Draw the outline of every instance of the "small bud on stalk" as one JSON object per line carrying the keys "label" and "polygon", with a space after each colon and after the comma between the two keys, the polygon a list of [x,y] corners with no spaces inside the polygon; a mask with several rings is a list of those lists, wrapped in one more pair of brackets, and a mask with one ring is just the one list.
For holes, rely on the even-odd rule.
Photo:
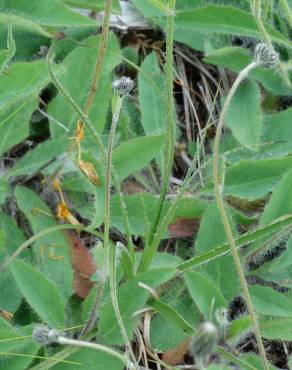
{"label": "small bud on stalk", "polygon": [[33,330],[32,337],[38,344],[43,345],[43,346],[52,344],[58,342],[59,334],[56,330],[48,328],[47,326],[43,325],[39,325]]}
{"label": "small bud on stalk", "polygon": [[118,92],[119,95],[122,96],[129,94],[133,89],[135,85],[133,80],[131,78],[123,76],[119,80],[115,80],[112,84],[113,89]]}
{"label": "small bud on stalk", "polygon": [[191,355],[195,358],[196,364],[200,367],[198,368],[203,368],[205,363],[208,361],[211,356],[214,349],[218,342],[219,338],[219,334],[217,329],[215,325],[210,322],[203,322],[199,327],[195,335],[191,341],[189,348]]}
{"label": "small bud on stalk", "polygon": [[263,43],[260,43],[256,45],[254,55],[254,60],[259,63],[263,66],[267,68],[276,68],[279,63],[279,54],[272,49],[267,44]]}

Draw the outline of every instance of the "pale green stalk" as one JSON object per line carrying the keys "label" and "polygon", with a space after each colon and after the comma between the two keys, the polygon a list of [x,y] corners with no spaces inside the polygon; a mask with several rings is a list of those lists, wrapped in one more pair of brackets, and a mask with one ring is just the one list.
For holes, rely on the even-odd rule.
{"label": "pale green stalk", "polygon": [[292,28],[292,13],[288,3],[287,0],[280,0],[280,3],[286,18],[288,23],[291,28]]}
{"label": "pale green stalk", "polygon": [[120,312],[117,298],[116,285],[116,247],[110,243],[109,237],[110,227],[110,208],[111,186],[111,176],[112,156],[113,150],[114,138],[119,117],[123,101],[123,97],[116,92],[115,91],[113,99],[113,105],[112,109],[113,113],[112,124],[109,137],[107,160],[106,168],[105,181],[105,206],[104,229],[104,246],[108,252],[108,263],[110,287],[110,292],[112,303],[117,321],[125,344],[128,349],[133,361],[136,362],[134,353],[131,347],[131,344],[124,326],[121,316]]}
{"label": "pale green stalk", "polygon": [[85,115],[89,115],[90,110],[94,99],[97,88],[100,78],[105,57],[105,54],[107,46],[108,36],[109,30],[110,18],[112,7],[112,0],[105,0],[105,9],[103,22],[99,48],[98,50],[98,54],[94,71],[93,76],[92,82],[90,86],[89,93],[85,103],[83,111],[84,111]]}
{"label": "pale green stalk", "polygon": [[84,341],[81,340],[71,339],[62,336],[58,336],[57,343],[64,345],[76,346],[78,347],[89,348],[103,352],[108,354],[118,359],[122,362],[130,369],[135,370],[135,368],[133,364],[128,360],[126,356],[112,349],[111,348],[97,343]]}
{"label": "pale green stalk", "polygon": [[250,71],[259,65],[260,62],[254,61],[242,70],[237,77],[228,94],[220,115],[219,122],[217,128],[214,142],[213,157],[213,171],[215,196],[225,231],[239,279],[243,290],[243,294],[252,323],[253,328],[258,346],[264,369],[269,370],[269,365],[267,360],[256,314],[254,310],[246,279],[242,268],[240,259],[232,233],[231,225],[230,225],[226,211],[222,194],[222,190],[220,182],[219,169],[219,148],[222,130],[227,112],[233,97],[239,85],[247,76]]}
{"label": "pale green stalk", "polygon": [[[152,243],[155,234],[160,220],[163,206],[169,185],[169,181],[171,174],[174,156],[175,132],[174,107],[173,92],[173,44],[174,22],[174,16],[176,0],[168,0],[168,10],[166,34],[166,63],[165,67],[166,81],[166,97],[167,119],[167,126],[166,130],[167,138],[166,147],[165,164],[162,187],[159,199],[158,208],[150,234],[150,243]],[[156,250],[152,249],[147,252],[147,245],[142,257],[139,271],[147,270],[155,254]],[[144,259],[147,258],[147,261]]]}
{"label": "pale green stalk", "polygon": [[[107,153],[103,144],[92,123],[88,117],[80,108],[76,103],[73,98],[69,95],[55,74],[52,67],[51,56],[52,49],[50,49],[47,55],[47,63],[50,76],[54,84],[57,88],[67,100],[79,117],[82,122],[85,123],[97,144],[102,156],[102,160],[106,161]],[[119,199],[122,212],[123,219],[125,226],[126,233],[129,250],[133,256],[133,246],[131,237],[130,232],[129,223],[127,215],[125,203],[124,202],[119,180],[114,168],[112,168],[112,174],[114,182],[115,187],[119,196]]]}
{"label": "pale green stalk", "polygon": [[141,263],[139,267],[139,272],[147,270],[151,263],[153,256],[156,252],[159,246],[160,242],[164,235],[170,222],[171,222],[176,209],[177,209],[178,205],[186,191],[189,185],[193,179],[198,173],[199,169],[193,172],[197,162],[195,157],[194,158],[182,185],[181,186],[179,192],[169,208],[166,214],[159,224],[156,232],[151,243],[149,245],[143,254],[143,258]]}
{"label": "pale green stalk", "polygon": [[[111,172],[113,176],[114,183],[119,195],[121,208],[126,228],[128,245],[131,256],[134,253],[133,246],[129,229],[129,224],[126,211],[126,207],[124,202],[120,187],[119,179],[111,165],[111,159],[109,163],[108,158],[107,160],[108,155],[103,145],[103,144],[95,130],[95,129],[91,122],[81,109],[78,106],[72,98],[66,91],[55,75],[51,64],[50,55],[50,50],[47,56],[48,67],[51,78],[54,83],[58,89],[66,98],[70,104],[74,109],[80,118],[87,126],[94,138],[101,152],[103,159],[107,161],[107,165]],[[93,308],[89,315],[87,322],[85,326],[86,330],[83,331],[83,335],[87,333],[90,329],[95,321],[96,311],[100,297],[99,294],[94,301]],[[113,112],[113,123],[114,131],[116,126],[119,116],[122,100],[118,100],[116,107],[115,112]],[[105,229],[109,228],[108,224],[109,220],[107,213],[111,207],[106,206],[105,213]],[[110,141],[113,140],[114,132],[111,130],[110,139]],[[110,199],[107,194],[106,204],[109,204]],[[110,186],[110,182],[106,181],[106,186]],[[105,238],[108,238],[108,232],[105,232]],[[105,240],[105,245],[109,245],[108,240]],[[131,270],[126,274],[131,276]],[[107,177],[111,177],[110,176],[107,170]],[[112,143],[111,145],[111,151],[112,152]],[[111,152],[110,157],[113,157]],[[128,344],[129,340],[125,343]]]}

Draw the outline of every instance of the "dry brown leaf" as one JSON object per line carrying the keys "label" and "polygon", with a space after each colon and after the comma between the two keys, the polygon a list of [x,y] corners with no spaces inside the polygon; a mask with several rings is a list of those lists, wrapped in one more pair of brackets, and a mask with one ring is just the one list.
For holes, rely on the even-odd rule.
{"label": "dry brown leaf", "polygon": [[0,318],[1,316],[4,320],[8,321],[12,319],[13,315],[13,314],[7,311],[0,309]]}
{"label": "dry brown leaf", "polygon": [[76,294],[77,295],[82,298],[86,298],[94,284],[90,279],[92,275],[96,272],[96,266],[93,258],[87,248],[76,234],[66,232],[66,236],[70,246],[71,250],[71,261],[74,274],[73,287]]}
{"label": "dry brown leaf", "polygon": [[195,218],[186,219],[182,218],[178,218],[176,221],[168,226],[168,230],[171,236],[172,237],[179,238],[186,237],[190,237],[198,230],[199,224],[199,220]]}
{"label": "dry brown leaf", "polygon": [[189,343],[189,339],[187,339],[179,344],[178,346],[167,351],[163,353],[162,360],[167,364],[173,366],[184,362],[184,357],[188,350]]}

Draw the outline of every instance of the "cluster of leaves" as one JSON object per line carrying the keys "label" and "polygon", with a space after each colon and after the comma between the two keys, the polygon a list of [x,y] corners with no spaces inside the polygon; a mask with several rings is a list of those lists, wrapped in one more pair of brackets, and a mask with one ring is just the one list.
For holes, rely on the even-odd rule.
{"label": "cluster of leaves", "polygon": [[[47,48],[52,47],[55,54],[54,72],[65,90],[81,109],[84,105],[91,84],[101,36],[96,36],[96,21],[73,11],[71,7],[81,7],[95,11],[103,10],[103,2],[83,0],[3,0],[0,5],[0,153],[1,157],[0,202],[0,259],[1,265],[0,328],[0,369],[74,369],[81,364],[87,369],[123,369],[123,364],[110,355],[87,349],[41,348],[30,339],[34,325],[40,322],[65,331],[85,323],[100,285],[105,256],[99,240],[104,214],[105,161],[86,125],[81,147],[82,157],[92,164],[99,178],[98,184],[91,181],[79,168],[74,138],[79,117],[64,95],[54,88],[45,58]],[[236,245],[245,247],[241,262],[249,268],[246,275],[287,289],[282,293],[271,288],[272,284],[253,285],[250,289],[255,309],[260,318],[260,329],[264,339],[292,341],[290,326],[292,322],[291,269],[292,238],[290,240],[292,164],[291,108],[282,110],[284,95],[288,101],[292,91],[283,82],[280,72],[257,67],[239,88],[228,112],[226,123],[228,127],[222,145],[225,171],[224,196],[228,198],[230,219],[241,227],[233,229]],[[118,301],[122,319],[128,335],[132,339],[140,317],[134,313],[150,305],[156,313],[151,322],[151,343],[153,348],[166,353],[191,337],[201,319],[216,321],[215,314],[229,308],[229,304],[241,291],[214,197],[209,157],[201,166],[205,183],[199,194],[182,197],[170,217],[169,224],[179,219],[197,219],[200,224],[191,258],[187,261],[168,253],[157,253],[146,272],[138,270],[141,252],[135,252],[134,275],[125,277],[122,262],[118,267]],[[110,226],[124,235],[128,222],[130,234],[139,236],[147,249],[154,236],[149,234],[160,203],[154,189],[159,190],[158,173],[164,170],[163,149],[166,143],[165,76],[154,51],[140,63],[135,49],[121,49],[116,34],[110,33],[101,75],[89,118],[106,147],[111,117],[112,82],[115,68],[123,62],[137,78],[135,94],[124,102],[113,153],[113,166],[121,183],[130,176],[149,190],[123,196],[127,221],[117,193],[112,196]],[[261,37],[248,0],[228,1],[177,0],[174,39],[193,49],[204,52],[204,62],[237,73],[252,61],[252,50],[233,45],[235,36],[254,45]],[[92,330],[96,341],[112,346],[123,346],[123,341],[109,295],[109,287],[106,282],[99,304],[97,329]],[[292,46],[289,37],[289,23],[280,11],[267,8],[265,13],[266,29],[289,73],[289,58]],[[61,231],[71,226],[58,226],[60,215],[55,211],[66,196],[67,214],[73,215],[78,227],[95,235],[90,255],[77,234],[70,235]],[[166,28],[164,1],[132,0],[133,4],[154,27]],[[251,328],[250,318],[245,314],[226,324],[224,341],[232,349]],[[226,358],[224,366],[211,365],[210,369],[229,369],[232,363],[248,369],[260,368],[258,357],[242,355],[238,359],[221,351],[222,359]],[[255,217],[239,211],[248,209],[262,199],[267,202],[264,211]],[[141,282],[158,291],[161,298],[150,297],[149,292],[139,286]],[[160,222],[171,208],[173,201],[165,200]],[[282,250],[267,262],[266,256],[282,243]],[[258,222],[258,226],[240,236],[238,230],[248,228]],[[119,12],[118,2],[114,1],[113,11]],[[170,238],[166,229],[161,238]],[[12,324],[5,320],[12,313]],[[70,222],[70,218],[63,215],[63,221]]]}

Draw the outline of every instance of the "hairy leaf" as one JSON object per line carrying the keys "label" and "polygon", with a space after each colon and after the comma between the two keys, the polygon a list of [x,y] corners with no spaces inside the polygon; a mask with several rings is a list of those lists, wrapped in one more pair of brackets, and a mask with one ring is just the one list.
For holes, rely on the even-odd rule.
{"label": "hairy leaf", "polygon": [[42,274],[27,264],[19,260],[15,260],[10,263],[10,268],[21,292],[30,305],[38,314],[43,321],[54,328],[64,327],[65,319],[65,305],[62,297],[56,286]]}

